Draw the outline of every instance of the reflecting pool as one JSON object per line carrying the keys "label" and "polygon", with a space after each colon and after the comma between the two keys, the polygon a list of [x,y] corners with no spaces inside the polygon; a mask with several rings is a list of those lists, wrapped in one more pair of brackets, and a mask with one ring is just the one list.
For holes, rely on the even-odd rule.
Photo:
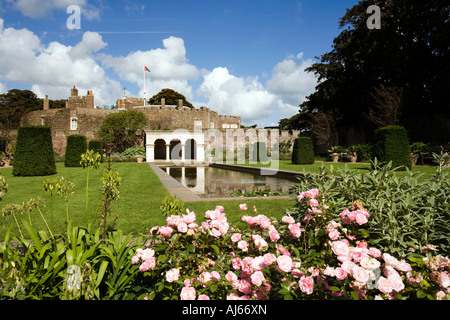
{"label": "reflecting pool", "polygon": [[293,186],[299,181],[293,177],[291,178],[282,178],[272,175],[262,175],[219,168],[204,166],[161,166],[161,169],[177,180],[182,184],[200,196],[207,198],[241,196],[239,195],[250,196],[260,196],[293,195]]}

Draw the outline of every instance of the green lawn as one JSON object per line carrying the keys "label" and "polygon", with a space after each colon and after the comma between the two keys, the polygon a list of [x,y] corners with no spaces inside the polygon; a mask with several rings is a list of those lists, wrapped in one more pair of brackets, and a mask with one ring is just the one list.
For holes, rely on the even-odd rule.
{"label": "green lawn", "polygon": [[[120,200],[112,205],[113,216],[110,221],[117,215],[116,228],[120,229],[127,233],[134,232],[144,232],[148,228],[166,223],[160,211],[160,206],[165,197],[169,196],[168,192],[148,165],[146,164],[119,162],[112,165],[118,171],[122,181],[120,188]],[[199,220],[203,219],[205,211],[214,209],[216,205],[224,205],[229,221],[234,222],[241,221],[242,211],[238,209],[240,203],[246,202],[251,210],[252,206],[256,205],[258,212],[271,216],[280,217],[293,205],[293,199],[263,199],[253,200],[242,198],[236,199],[228,201],[194,202],[185,203],[185,207],[196,213]],[[0,205],[0,209],[10,203],[20,203],[38,197],[44,200],[47,205],[42,210],[48,222],[50,223],[50,196],[44,194],[42,190],[43,181],[49,177],[13,177],[11,168],[1,168],[0,175],[4,176],[9,186],[9,191],[4,195]],[[84,226],[85,212],[86,169],[78,168],[66,168],[63,163],[57,163],[57,174],[51,177],[59,178],[62,176],[75,184],[75,193],[69,199],[69,215],[74,225]],[[105,164],[98,169],[90,169],[89,196],[89,219],[91,220],[98,216],[101,202],[101,177]],[[54,230],[61,233],[65,230],[65,201],[54,194],[53,203]],[[8,227],[12,224],[13,231],[17,232],[13,217],[0,219],[0,236],[3,236]],[[31,215],[33,225],[40,229],[46,228],[35,209]]]}
{"label": "green lawn", "polygon": [[[289,160],[281,160],[277,163],[272,164],[270,163],[265,165],[260,163],[254,164],[250,164],[248,161],[244,164],[238,164],[236,161],[235,164],[248,166],[255,167],[262,167],[275,169],[282,170],[294,171],[299,172],[308,172],[319,173],[319,167],[323,165],[328,168],[332,166],[335,170],[340,169],[344,169],[346,165],[350,169],[356,172],[367,172],[371,169],[371,165],[367,163],[348,163],[340,162],[336,163],[319,161],[315,161],[315,163],[310,165],[298,165],[294,164]],[[422,166],[412,166],[412,172],[419,172],[424,173],[422,179],[432,176],[430,175],[436,171],[436,167],[432,166]],[[407,175],[405,171],[399,171],[395,173],[399,176]]]}

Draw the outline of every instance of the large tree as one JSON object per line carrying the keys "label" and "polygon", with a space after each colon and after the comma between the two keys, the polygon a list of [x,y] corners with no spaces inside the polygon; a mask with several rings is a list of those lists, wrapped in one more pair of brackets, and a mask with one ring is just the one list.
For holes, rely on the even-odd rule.
{"label": "large tree", "polygon": [[128,148],[135,146],[142,131],[147,124],[148,120],[144,113],[140,111],[130,110],[122,111],[108,115],[103,121],[103,123],[96,135],[101,138],[104,145],[108,150],[108,152],[122,152]]}
{"label": "large tree", "polygon": [[162,89],[160,92],[149,99],[149,104],[152,105],[159,105],[161,102],[161,98],[165,98],[165,104],[168,105],[178,105],[178,100],[183,100],[183,105],[191,108],[195,108],[194,107],[189,101],[188,102],[185,96],[172,89]]}
{"label": "large tree", "polygon": [[[450,84],[450,24],[449,20],[450,8],[447,0],[421,1],[399,0],[390,0],[368,1],[361,1],[346,12],[339,22],[341,33],[334,39],[331,51],[324,54],[306,71],[313,72],[318,76],[319,82],[314,93],[310,95],[306,101],[300,105],[300,113],[307,115],[310,119],[319,112],[334,114],[336,123],[341,132],[350,127],[368,134],[377,127],[363,114],[370,114],[370,109],[375,110],[377,102],[373,98],[374,92],[380,88],[396,88],[402,92],[402,107],[401,118],[397,121],[408,128],[411,139],[435,142],[444,140],[450,137],[448,91]],[[368,6],[376,4],[381,10],[381,29],[369,29],[366,23],[370,15],[367,12]],[[288,120],[295,122],[289,126],[305,129],[311,124],[300,123],[298,116]]]}

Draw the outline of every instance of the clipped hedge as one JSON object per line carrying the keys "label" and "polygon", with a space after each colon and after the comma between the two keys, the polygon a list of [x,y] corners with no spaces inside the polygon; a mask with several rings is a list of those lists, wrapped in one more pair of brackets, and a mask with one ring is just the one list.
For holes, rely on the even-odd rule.
{"label": "clipped hedge", "polygon": [[295,138],[292,154],[292,158],[291,160],[293,164],[313,164],[315,160],[312,139],[309,137],[300,137],[296,139]]}
{"label": "clipped hedge", "polygon": [[375,131],[374,140],[373,157],[377,159],[381,164],[386,164],[392,160],[392,167],[397,167],[402,166],[403,171],[407,168],[411,169],[412,164],[411,163],[410,149],[406,129],[401,126],[388,126],[380,128]]}
{"label": "clipped hedge", "polygon": [[56,167],[53,149],[53,146],[50,127],[42,126],[22,126],[24,127],[19,127],[18,132],[16,148],[14,157],[13,176],[43,176],[56,174]]}
{"label": "clipped hedge", "polygon": [[103,145],[102,141],[98,140],[90,140],[88,143],[88,150],[93,150],[97,152],[102,156],[101,158],[101,162],[103,162]]}
{"label": "clipped hedge", "polygon": [[81,167],[80,160],[81,162],[81,155],[87,151],[87,138],[83,135],[69,135],[67,138],[67,142],[65,156],[65,167]]}

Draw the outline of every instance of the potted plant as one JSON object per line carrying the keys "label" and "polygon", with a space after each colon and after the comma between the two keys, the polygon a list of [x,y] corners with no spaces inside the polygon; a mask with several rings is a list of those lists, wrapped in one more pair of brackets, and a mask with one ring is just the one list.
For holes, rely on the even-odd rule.
{"label": "potted plant", "polygon": [[[450,147],[449,147],[441,146],[443,154],[444,160],[444,164],[448,167],[450,167]],[[449,145],[450,146],[450,142]]]}
{"label": "potted plant", "polygon": [[339,153],[339,147],[337,146],[333,146],[330,148],[332,149],[327,151],[331,153],[330,154],[332,161],[333,162],[337,163],[339,159],[340,154]]}
{"label": "potted plant", "polygon": [[10,167],[11,159],[10,155],[6,152],[2,152],[1,154],[1,158],[3,162],[5,167]]}
{"label": "potted plant", "polygon": [[[412,165],[416,165],[417,162],[420,156],[428,151],[428,145],[422,142],[414,142],[414,143],[410,145],[411,159],[411,161]],[[423,164],[423,160],[422,158],[422,162]]]}
{"label": "potted plant", "polygon": [[357,159],[357,154],[355,149],[352,145],[352,147],[349,147],[347,150],[348,157],[351,163],[356,163]]}

